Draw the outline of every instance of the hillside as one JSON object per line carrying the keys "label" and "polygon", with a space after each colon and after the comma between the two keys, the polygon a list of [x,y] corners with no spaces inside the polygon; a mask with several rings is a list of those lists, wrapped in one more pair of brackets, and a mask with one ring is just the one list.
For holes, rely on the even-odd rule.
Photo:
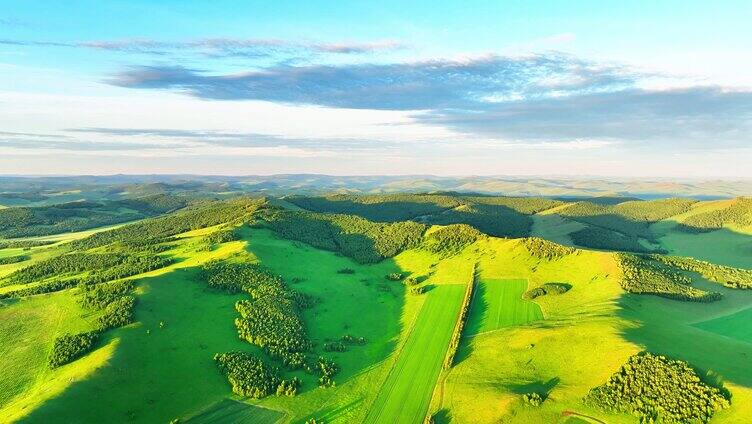
{"label": "hillside", "polygon": [[[10,214],[0,240],[0,352],[3,356],[0,415],[12,422],[251,422],[255,423],[452,422],[630,422],[669,410],[679,422],[687,411],[640,398],[616,399],[626,367],[647,367],[667,379],[667,389],[703,412],[691,417],[702,422],[742,422],[752,414],[752,372],[743,359],[752,354],[752,290],[752,235],[747,227],[752,205],[746,198],[712,201],[685,199],[594,201],[532,197],[466,195],[447,192],[270,197],[232,196],[225,200],[152,193],[121,200],[7,208]],[[134,224],[112,218],[139,214]],[[646,383],[638,372],[631,388]]]}

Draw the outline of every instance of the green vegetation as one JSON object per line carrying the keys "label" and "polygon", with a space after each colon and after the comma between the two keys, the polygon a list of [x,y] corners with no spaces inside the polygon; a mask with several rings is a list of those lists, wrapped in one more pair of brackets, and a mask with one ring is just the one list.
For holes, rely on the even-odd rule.
{"label": "green vegetation", "polygon": [[586,400],[603,409],[630,413],[639,416],[642,422],[663,422],[672,423],[695,422],[708,422],[715,412],[729,406],[729,395],[722,390],[711,386],[702,381],[691,366],[685,362],[646,353],[630,357],[628,362],[603,385],[592,390]]}
{"label": "green vegetation", "polygon": [[688,301],[709,302],[720,300],[722,295],[717,292],[708,292],[691,286],[691,279],[677,270],[645,256],[640,256],[623,253],[616,255],[622,269],[623,275],[620,281],[622,288],[630,293],[651,294],[672,299]]}
{"label": "green vegetation", "polygon": [[218,367],[227,377],[232,387],[232,391],[239,395],[259,399],[276,392],[282,381],[275,370],[261,360],[245,352],[228,352],[230,353],[216,354],[214,357]]}
{"label": "green vegetation", "polygon": [[48,240],[0,240],[0,249],[12,249],[16,248],[27,249],[54,244],[56,241]]}
{"label": "green vegetation", "polygon": [[727,287],[741,289],[752,289],[752,270],[742,269],[726,266],[713,264],[709,262],[685,257],[664,256],[660,255],[652,255],[651,259],[675,268],[698,273],[706,279],[723,285]]}
{"label": "green vegetation", "polygon": [[311,346],[300,314],[301,304],[308,305],[305,300],[299,303],[298,299],[306,299],[287,287],[283,280],[254,264],[244,263],[216,262],[205,266],[206,280],[210,287],[232,293],[246,292],[252,299],[237,301],[235,308],[241,316],[235,320],[239,336],[250,343],[261,347],[272,357],[280,360],[288,367],[295,369],[305,367],[312,368],[306,361],[305,352],[309,351]]}
{"label": "green vegetation", "polygon": [[432,392],[442,367],[443,362],[462,303],[465,285],[441,285],[427,293],[426,299],[404,345],[399,352],[397,359],[381,389],[366,418],[365,423],[400,422],[421,422],[426,415]]}
{"label": "green vegetation", "polygon": [[389,224],[375,223],[356,216],[346,215],[327,215],[303,212],[293,212],[276,210],[262,215],[265,224],[283,237],[304,242],[316,247],[337,252],[352,258],[361,263],[373,263],[396,255],[402,251],[416,246],[420,243],[422,235],[426,229],[425,225],[409,221]]}
{"label": "green vegetation", "polygon": [[521,325],[543,319],[543,315],[539,306],[522,298],[527,289],[527,280],[497,280],[483,279],[477,283],[477,288],[468,322],[468,335],[477,334],[512,326]]}
{"label": "green vegetation", "polygon": [[742,197],[736,199],[728,206],[724,208],[707,211],[692,215],[682,221],[681,229],[692,232],[703,232],[716,230],[727,226],[744,227],[752,226],[752,198],[746,198]]}
{"label": "green vegetation", "polygon": [[545,399],[539,393],[533,392],[531,393],[525,393],[522,398],[525,403],[531,406],[536,407],[541,405]]}
{"label": "green vegetation", "polygon": [[98,338],[99,333],[95,332],[88,332],[77,334],[65,334],[55,339],[49,359],[49,363],[50,367],[55,368],[67,364],[89,352],[94,346],[94,344]]}
{"label": "green vegetation", "polygon": [[476,284],[475,279],[475,275],[473,275],[472,281],[468,282],[457,319],[456,323],[454,327],[442,368],[446,370],[452,367],[454,364],[467,319],[473,294],[473,290]]}
{"label": "green vegetation", "polygon": [[529,290],[524,293],[523,297],[527,299],[534,299],[542,296],[551,295],[559,295],[565,293],[570,290],[572,286],[570,284],[564,283],[549,282],[542,285]]}
{"label": "green vegetation", "polygon": [[280,412],[247,404],[229,399],[223,399],[197,414],[187,419],[178,421],[181,423],[190,424],[275,424],[284,416]]}
{"label": "green vegetation", "polygon": [[539,238],[534,237],[532,238],[526,238],[521,241],[532,256],[542,259],[550,260],[563,258],[568,255],[576,253],[576,249],[571,247],[562,246],[558,244]]}
{"label": "green vegetation", "polygon": [[0,236],[10,238],[36,236],[78,231],[130,221],[160,214],[186,206],[185,200],[173,196],[163,195],[146,197],[105,203],[81,201],[38,207],[16,207],[0,209]]}
{"label": "green vegetation", "polygon": [[[711,414],[719,422],[743,422],[752,412],[752,374],[745,359],[752,356],[752,301],[750,288],[752,239],[736,222],[712,232],[682,232],[682,223],[693,216],[727,208],[739,201],[593,199],[585,202],[440,193],[434,194],[295,196],[286,200],[242,197],[225,200],[201,200],[194,195],[179,194],[187,206],[116,228],[101,228],[83,233],[0,241],[0,258],[7,258],[0,279],[0,416],[11,422],[210,422],[312,421],[332,423],[422,421],[430,410],[435,422],[559,422],[563,417],[622,424],[635,421],[633,405],[642,405],[647,421],[656,401],[633,396],[629,408],[605,407],[587,395],[641,349],[683,359],[709,372],[699,380],[712,387],[722,380],[734,403]],[[556,228],[551,239],[529,237],[531,221]],[[174,189],[160,184],[134,188],[133,196]],[[91,203],[109,205],[114,197],[101,193]],[[480,277],[473,286],[465,283],[476,264]],[[137,206],[121,204],[117,213],[137,212]],[[577,249],[573,245],[599,246],[602,251]],[[54,207],[52,194],[37,203]],[[677,257],[653,254],[665,248]],[[226,399],[247,397],[248,405]],[[698,382],[692,392],[704,399]],[[65,201],[89,194],[69,194]]]}
{"label": "green vegetation", "polygon": [[461,252],[464,248],[473,243],[483,236],[481,232],[470,226],[465,224],[453,224],[435,230],[428,233],[425,238],[424,247],[431,252],[448,256],[455,255]]}
{"label": "green vegetation", "polygon": [[30,257],[26,255],[16,255],[18,256],[14,256],[0,257],[0,265],[4,265],[13,264],[26,261],[30,259]]}

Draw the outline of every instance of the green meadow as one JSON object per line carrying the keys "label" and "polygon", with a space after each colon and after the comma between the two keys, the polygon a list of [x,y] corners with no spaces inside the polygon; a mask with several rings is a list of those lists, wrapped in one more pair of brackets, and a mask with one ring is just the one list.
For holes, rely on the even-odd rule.
{"label": "green meadow", "polygon": [[[167,422],[192,411],[197,411],[227,396],[227,383],[216,371],[212,358],[214,352],[238,349],[249,350],[249,346],[238,339],[232,323],[235,315],[233,306],[238,297],[210,292],[197,278],[198,272],[192,268],[138,281],[139,302],[136,312],[137,324],[116,330],[99,350],[112,350],[89,378],[73,382],[59,395],[47,401],[24,418],[26,422],[51,422],[57,420],[68,422]],[[80,410],[75,406],[85,403],[88,408]]]}
{"label": "green meadow", "polygon": [[501,328],[522,325],[543,319],[543,315],[539,306],[533,302],[523,299],[523,295],[527,289],[529,283],[525,280],[494,280],[484,279],[477,283],[470,314],[467,324],[466,335],[472,335],[497,330]]}

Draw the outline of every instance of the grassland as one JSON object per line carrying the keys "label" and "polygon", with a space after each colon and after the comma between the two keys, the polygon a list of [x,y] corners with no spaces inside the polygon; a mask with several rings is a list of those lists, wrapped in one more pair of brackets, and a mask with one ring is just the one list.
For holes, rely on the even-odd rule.
{"label": "grassland", "polygon": [[[558,255],[539,255],[522,240],[483,237],[451,255],[438,255],[420,246],[374,264],[360,264],[343,255],[282,238],[269,230],[244,226],[238,232],[240,240],[209,247],[203,239],[219,226],[182,233],[170,241],[177,246],[163,253],[178,259],[169,267],[132,277],[138,284],[137,324],[109,332],[94,352],[57,370],[49,370],[44,362],[53,339],[62,332],[87,331],[95,317],[83,313],[75,302],[76,289],[4,302],[0,308],[0,418],[33,422],[168,422],[175,417],[188,422],[271,422],[283,416],[283,422],[302,423],[311,418],[328,423],[387,422],[421,422],[427,411],[440,411],[439,422],[478,423],[517,422],[577,422],[570,412],[617,424],[634,422],[634,417],[597,410],[581,403],[590,389],[604,383],[633,354],[645,350],[690,362],[705,379],[721,381],[732,394],[732,407],[719,413],[714,422],[744,422],[752,413],[752,325],[752,293],[717,286],[692,275],[696,287],[723,292],[723,299],[706,305],[624,293],[619,284],[621,271],[611,252],[574,250]],[[256,401],[229,400],[231,388],[210,359],[215,352],[234,350],[259,351],[238,339],[233,323],[235,297],[210,291],[200,280],[196,267],[213,258],[225,258],[241,253],[281,276],[294,289],[318,299],[316,306],[302,311],[315,354],[331,358],[342,368],[335,377],[336,387],[318,388],[314,376],[302,372],[290,373],[304,381],[296,397],[270,397]],[[752,235],[729,228],[697,234],[679,231],[680,216],[649,225],[659,244],[674,253],[752,269]],[[454,368],[440,374],[441,364],[464,288],[477,263],[479,281],[465,333]],[[571,244],[568,233],[584,226],[558,215],[556,207],[533,217],[533,233]],[[524,291],[552,282],[567,283],[572,289],[558,296],[541,296],[533,302],[522,299]],[[395,271],[417,279],[430,288],[425,295],[411,295],[400,282],[384,278]],[[33,261],[65,251],[65,242],[80,235],[59,236],[59,244],[27,250]],[[348,335],[366,338],[365,346],[350,345],[345,352],[326,352],[322,345]],[[546,398],[538,408],[525,404],[521,396],[534,391]],[[712,210],[701,204],[687,214]],[[13,256],[19,252],[5,248],[0,255]]]}
{"label": "grassland", "polygon": [[433,390],[440,372],[442,364],[460,308],[465,287],[464,285],[445,285],[435,287],[426,294],[427,298],[404,346],[370,410],[365,422],[370,423],[419,423],[426,415]]}
{"label": "grassland", "polygon": [[476,292],[472,305],[466,329],[466,335],[473,335],[512,326],[522,325],[543,319],[542,311],[536,303],[526,300],[522,297],[528,286],[527,280],[482,280],[477,283]]}
{"label": "grassland", "polygon": [[188,424],[274,424],[285,416],[277,411],[250,405],[230,399],[223,399],[208,408],[189,418],[181,421]]}
{"label": "grassland", "polygon": [[32,394],[39,396],[39,391],[52,392],[57,388],[47,386],[50,380],[61,373],[47,369],[47,355],[56,337],[67,332],[87,331],[91,328],[87,320],[79,317],[81,311],[70,292],[66,292],[17,300],[6,300],[0,307],[0,357],[4,359],[0,363],[0,416],[13,416],[12,409],[19,400]]}
{"label": "grassland", "polygon": [[752,307],[738,312],[723,316],[699,323],[695,324],[697,328],[748,343],[752,343]]}
{"label": "grassland", "polygon": [[[237,338],[233,324],[234,314],[233,305],[238,297],[210,292],[197,280],[197,271],[191,269],[173,272],[156,278],[143,279],[139,283],[140,296],[136,312],[137,324],[114,331],[106,346],[114,345],[113,351],[106,362],[87,378],[74,382],[64,392],[35,409],[24,420],[28,422],[51,422],[61,420],[67,422],[167,422],[191,411],[196,411],[228,395],[227,383],[217,372],[211,357],[214,352],[250,348]],[[86,366],[77,361],[67,367]],[[85,404],[87,408],[76,407]]]}

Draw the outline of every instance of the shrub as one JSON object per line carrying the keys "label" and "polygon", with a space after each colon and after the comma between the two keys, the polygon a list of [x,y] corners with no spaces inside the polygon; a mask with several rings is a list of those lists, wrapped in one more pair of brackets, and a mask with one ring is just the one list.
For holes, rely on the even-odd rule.
{"label": "shrub", "polygon": [[559,295],[565,293],[571,289],[571,285],[566,283],[558,283],[552,282],[550,283],[545,283],[539,287],[537,287],[527,291],[524,295],[525,298],[530,299],[534,299],[541,296],[548,295]]}
{"label": "shrub", "polygon": [[544,399],[541,395],[535,392],[531,392],[533,393],[529,393],[523,394],[522,398],[525,403],[531,406],[535,407],[539,406],[543,403]]}

